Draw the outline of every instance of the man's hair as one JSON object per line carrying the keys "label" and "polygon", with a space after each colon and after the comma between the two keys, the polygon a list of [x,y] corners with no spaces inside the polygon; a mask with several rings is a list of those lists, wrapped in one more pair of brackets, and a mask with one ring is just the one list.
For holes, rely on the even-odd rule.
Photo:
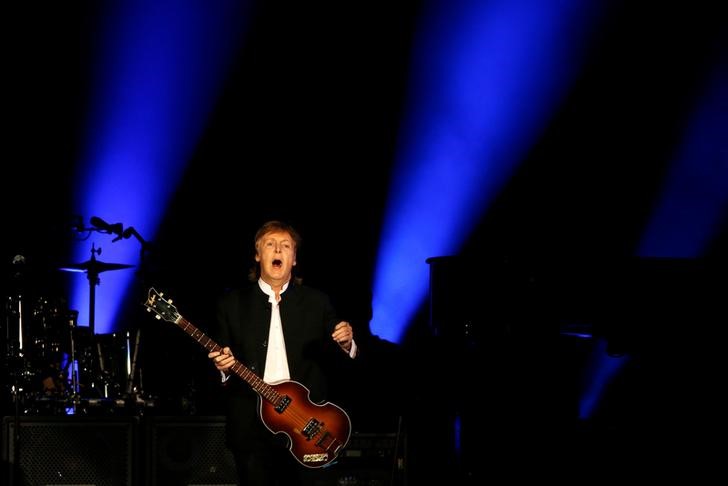
{"label": "man's hair", "polygon": [[[302,239],[299,233],[290,225],[284,222],[276,220],[272,220],[264,223],[256,232],[254,239],[254,257],[258,252],[261,239],[267,234],[273,232],[287,232],[293,240],[294,246],[294,252],[297,252],[302,243]],[[259,262],[254,262],[254,264],[251,268],[248,275],[249,280],[253,282],[258,280],[260,276],[260,266]],[[302,279],[296,277],[294,280],[297,284],[301,283]]]}

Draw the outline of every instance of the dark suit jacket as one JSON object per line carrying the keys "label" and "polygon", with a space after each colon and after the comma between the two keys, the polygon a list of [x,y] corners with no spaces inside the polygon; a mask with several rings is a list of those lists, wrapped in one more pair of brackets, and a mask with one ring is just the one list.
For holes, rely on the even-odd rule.
{"label": "dark suit jacket", "polygon": [[[330,337],[334,327],[339,322],[329,299],[324,293],[309,287],[296,285],[292,281],[281,297],[279,305],[291,379],[299,382],[309,389],[311,401],[319,403],[326,399],[327,389],[327,369],[333,369],[332,361],[348,359],[346,355]],[[221,298],[218,305],[216,340],[221,346],[229,346],[237,359],[262,379],[264,373],[271,312],[269,299],[256,282],[247,287],[230,291]],[[227,415],[227,443],[234,450],[244,450],[260,446],[261,442],[268,443],[274,440],[274,436],[262,423],[259,416],[258,396],[245,381],[233,375],[225,384]]]}

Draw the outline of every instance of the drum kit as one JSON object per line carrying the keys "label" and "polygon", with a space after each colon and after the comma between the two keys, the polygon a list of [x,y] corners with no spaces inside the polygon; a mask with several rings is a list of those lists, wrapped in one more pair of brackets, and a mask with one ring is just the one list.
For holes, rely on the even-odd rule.
{"label": "drum kit", "polygon": [[[10,293],[6,296],[1,325],[4,356],[0,357],[6,370],[4,381],[6,404],[13,405],[15,414],[31,415],[42,414],[85,414],[100,411],[104,413],[148,406],[150,402],[142,398],[141,373],[136,367],[139,344],[139,330],[134,336],[130,331],[98,335],[95,331],[95,288],[99,283],[99,273],[127,269],[134,265],[104,262],[96,259],[96,250],[92,250],[91,259],[82,263],[60,266],[59,271],[86,273],[90,285],[89,326],[79,326],[77,322],[78,312],[69,308],[66,299],[44,295],[30,289],[31,285],[10,285]],[[13,260],[13,283],[19,282],[18,277],[22,277],[24,258],[18,254]]]}

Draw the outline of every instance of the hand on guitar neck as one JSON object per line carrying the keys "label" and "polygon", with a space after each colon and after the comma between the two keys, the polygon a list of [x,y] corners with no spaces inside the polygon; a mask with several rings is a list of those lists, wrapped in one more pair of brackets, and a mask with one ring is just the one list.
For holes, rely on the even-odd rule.
{"label": "hand on guitar neck", "polygon": [[227,374],[231,374],[230,368],[234,365],[236,361],[234,355],[229,347],[225,347],[218,351],[213,351],[208,354],[208,358],[212,359],[215,366],[218,370]]}

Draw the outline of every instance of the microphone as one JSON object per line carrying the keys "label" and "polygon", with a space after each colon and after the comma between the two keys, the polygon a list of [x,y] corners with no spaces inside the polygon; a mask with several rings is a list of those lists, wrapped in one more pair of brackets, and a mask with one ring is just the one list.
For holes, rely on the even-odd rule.
{"label": "microphone", "polygon": [[123,231],[123,227],[122,223],[110,224],[98,217],[92,216],[90,220],[91,225],[101,232],[117,235],[117,238],[112,241],[116,241],[122,237]]}

